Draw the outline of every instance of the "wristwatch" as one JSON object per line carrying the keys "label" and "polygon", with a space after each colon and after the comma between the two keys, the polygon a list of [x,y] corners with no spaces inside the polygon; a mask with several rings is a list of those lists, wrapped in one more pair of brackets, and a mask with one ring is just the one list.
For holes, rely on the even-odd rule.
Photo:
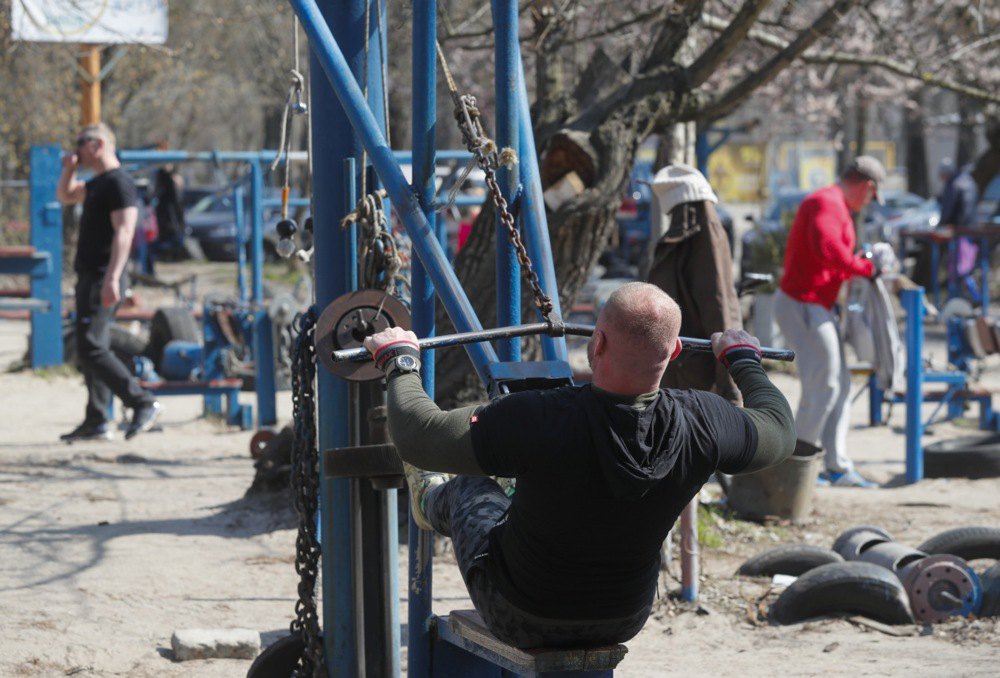
{"label": "wristwatch", "polygon": [[397,373],[404,373],[419,372],[421,365],[419,359],[412,355],[408,354],[402,354],[393,358],[385,368],[385,373],[387,379]]}

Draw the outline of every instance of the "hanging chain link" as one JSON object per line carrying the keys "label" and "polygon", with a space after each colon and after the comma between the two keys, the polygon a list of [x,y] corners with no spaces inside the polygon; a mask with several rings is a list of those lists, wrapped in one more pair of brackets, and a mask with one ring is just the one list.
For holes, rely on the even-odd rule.
{"label": "hanging chain link", "polygon": [[515,217],[511,213],[496,178],[496,170],[502,167],[511,167],[518,162],[516,152],[508,147],[498,151],[494,141],[485,134],[481,121],[481,116],[474,95],[460,95],[439,42],[437,52],[454,105],[454,115],[467,148],[474,156],[477,163],[483,172],[496,211],[507,232],[509,241],[514,248],[518,260],[532,291],[534,302],[545,321],[552,323],[551,315],[553,308],[552,299],[542,291],[539,279],[516,225]]}
{"label": "hanging chain link", "polygon": [[295,570],[299,576],[298,597],[295,607],[296,618],[290,625],[291,632],[301,634],[305,645],[304,652],[292,674],[295,678],[317,678],[325,675],[324,663],[316,596],[321,546],[317,538],[319,458],[317,443],[315,381],[316,376],[315,329],[317,314],[312,306],[308,311],[298,316],[295,322],[297,333],[293,350],[292,387],[294,434],[291,462],[291,486],[294,504],[299,520],[296,548]]}

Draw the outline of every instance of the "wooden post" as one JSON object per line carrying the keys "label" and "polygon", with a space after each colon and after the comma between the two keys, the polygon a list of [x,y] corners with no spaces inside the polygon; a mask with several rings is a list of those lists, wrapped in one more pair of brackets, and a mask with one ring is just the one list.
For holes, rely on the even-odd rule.
{"label": "wooden post", "polygon": [[81,60],[81,66],[89,77],[81,77],[81,125],[95,124],[101,121],[101,91],[100,72],[101,68],[100,49],[97,45],[84,45]]}

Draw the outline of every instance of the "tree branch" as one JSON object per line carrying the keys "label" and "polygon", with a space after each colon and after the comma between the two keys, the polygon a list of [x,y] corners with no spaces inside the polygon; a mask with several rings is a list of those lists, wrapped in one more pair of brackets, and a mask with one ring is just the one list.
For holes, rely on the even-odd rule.
{"label": "tree branch", "polygon": [[652,49],[641,70],[646,71],[670,64],[683,45],[691,29],[700,17],[707,0],[679,0],[676,4],[665,5],[663,11],[664,17]]}
{"label": "tree branch", "polygon": [[716,40],[699,56],[689,69],[689,80],[691,87],[698,87],[708,79],[720,64],[724,63],[735,51],[745,38],[759,16],[772,0],[746,0],[738,12],[723,30]]}
{"label": "tree branch", "polygon": [[[798,58],[818,40],[828,34],[845,14],[856,6],[861,0],[837,0],[807,28],[758,69],[720,95],[710,98],[702,105],[693,110],[683,111],[683,119],[701,118],[708,119],[718,119],[728,114],[757,89],[771,81],[790,64]],[[693,97],[694,102],[704,97]]]}
{"label": "tree branch", "polygon": [[[876,67],[931,86],[955,92],[970,98],[993,103],[1000,103],[1000,95],[981,88],[961,83],[923,71],[918,64],[908,65],[888,57],[875,55],[859,55],[837,51],[817,51],[807,50],[798,57],[805,63],[850,65]],[[788,49],[789,43],[781,38],[756,29],[752,29],[747,36],[763,45],[783,50]],[[724,19],[706,15],[703,19],[704,24],[708,29],[724,31],[728,24]]]}

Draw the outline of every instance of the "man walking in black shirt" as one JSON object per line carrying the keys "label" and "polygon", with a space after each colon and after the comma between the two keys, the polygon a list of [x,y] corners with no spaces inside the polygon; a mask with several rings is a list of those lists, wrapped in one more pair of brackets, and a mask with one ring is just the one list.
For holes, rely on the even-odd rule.
{"label": "man walking in black shirt", "polygon": [[[739,387],[745,407],[739,408],[714,393],[659,388],[666,365],[680,353],[681,312],[674,300],[654,285],[630,282],[614,292],[602,309],[588,351],[593,374],[592,384],[511,394],[482,406],[442,412],[420,387],[418,346],[414,334],[394,327],[366,339],[365,344],[387,376],[389,431],[406,468],[413,518],[419,526],[451,537],[460,569],[476,609],[497,638],[521,648],[621,643],[639,633],[652,608],[663,541],[681,511],[714,472],[749,473],[785,460],[795,448],[793,417],[786,399],[764,374],[758,340],[740,329],[712,335],[714,353]],[[516,478],[516,490],[510,498],[488,475]]]}
{"label": "man walking in black shirt", "polygon": [[[65,441],[112,439],[107,419],[112,393],[134,412],[125,434],[126,440],[150,428],[161,411],[161,406],[150,392],[142,388],[131,372],[110,350],[110,328],[129,282],[126,270],[137,221],[139,199],[134,183],[122,168],[115,152],[115,136],[107,124],[86,125],[80,132],[75,149],[63,157],[63,167],[57,189],[57,198],[65,204],[84,204],[79,224],[79,238],[74,267],[78,277],[75,290],[76,306],[75,334],[78,354],[88,393],[84,423],[60,438]],[[92,171],[95,176],[85,183],[75,176],[79,165]]]}

